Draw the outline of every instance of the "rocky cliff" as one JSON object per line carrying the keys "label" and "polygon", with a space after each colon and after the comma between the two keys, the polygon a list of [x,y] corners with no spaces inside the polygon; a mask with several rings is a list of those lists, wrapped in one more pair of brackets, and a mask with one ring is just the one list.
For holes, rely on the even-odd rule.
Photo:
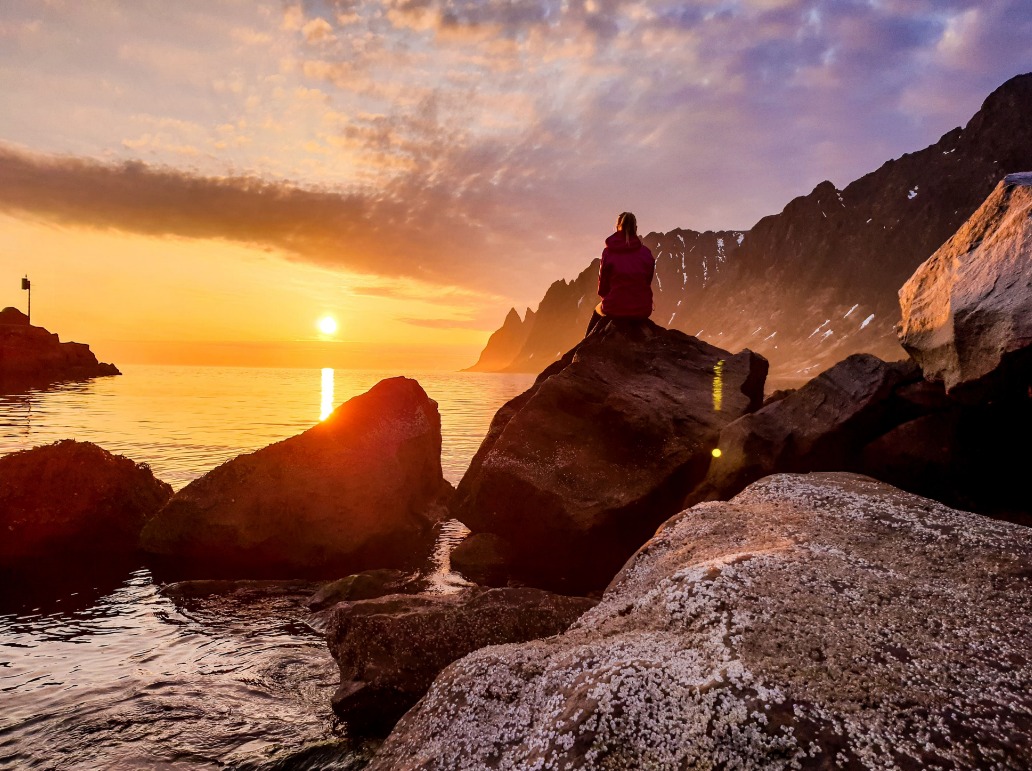
{"label": "rocky cliff", "polygon": [[13,307],[8,307],[0,311],[0,391],[16,390],[29,387],[41,387],[57,381],[77,380],[100,376],[121,374],[113,364],[100,363],[87,344],[72,342],[60,342],[59,336],[41,327],[31,325],[27,316]]}
{"label": "rocky cliff", "polygon": [[[696,233],[687,229],[648,235],[644,240],[658,260],[653,320],[733,351],[748,346],[771,361],[771,379],[779,382],[803,381],[854,352],[869,352],[889,360],[905,356],[892,329],[899,318],[897,291],[904,281],[964,223],[1005,175],[1032,167],[1032,124],[1026,119],[1032,107],[1032,73],[1013,78],[992,93],[965,127],[951,130],[932,146],[891,161],[840,190],[827,181],[789,203],[781,213],[762,219],[746,232]],[[521,352],[502,370],[539,371],[579,340],[596,299],[597,260],[572,282],[556,281],[545,294]]]}

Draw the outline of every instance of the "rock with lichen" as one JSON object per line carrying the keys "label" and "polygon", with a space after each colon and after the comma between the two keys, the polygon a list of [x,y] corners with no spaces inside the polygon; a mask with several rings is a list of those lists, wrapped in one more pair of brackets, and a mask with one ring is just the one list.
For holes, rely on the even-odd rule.
{"label": "rock with lichen", "polygon": [[704,477],[721,428],[761,404],[767,362],[747,349],[735,355],[678,331],[664,329],[647,320],[609,319],[542,373],[531,388],[502,407],[458,487],[454,515],[477,533],[491,533],[502,539],[511,577],[537,587],[575,593],[603,589],[637,547],[647,540],[663,520],[680,510],[685,494]]}
{"label": "rock with lichen", "polygon": [[438,677],[425,698],[401,720],[368,768],[372,771],[495,769],[875,768],[1028,769],[1032,764],[1032,530],[951,509],[862,476],[839,473],[771,476],[755,483],[731,501],[700,504],[671,518],[614,579],[600,603],[557,638],[483,649],[453,664]]}
{"label": "rock with lichen", "polygon": [[903,318],[898,330],[900,342],[921,367],[927,380],[943,381],[948,392],[980,401],[997,393],[1016,392],[1024,396],[1032,383],[1032,172],[1008,175],[970,218],[945,244],[922,264],[899,292]]}

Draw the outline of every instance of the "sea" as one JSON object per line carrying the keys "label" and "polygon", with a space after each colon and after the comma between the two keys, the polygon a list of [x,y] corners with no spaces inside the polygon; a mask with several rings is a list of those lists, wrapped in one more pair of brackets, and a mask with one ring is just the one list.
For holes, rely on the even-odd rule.
{"label": "sea", "polygon": [[[51,564],[30,575],[0,577],[0,665],[0,769],[235,769],[253,771],[363,768],[376,744],[351,736],[329,708],[339,675],[323,639],[325,616],[308,612],[303,602],[312,588],[296,584],[179,597],[156,582],[144,565],[133,562],[80,569]],[[499,406],[531,386],[533,375],[478,373],[125,365],[123,374],[0,397],[0,455],[70,438],[91,442],[150,466],[155,475],[178,489],[227,460],[296,434],[316,424],[335,407],[385,378],[402,375],[416,379],[440,409],[443,439],[442,464],[445,477],[454,484],[460,480]],[[445,592],[462,583],[449,569],[446,552],[463,535],[459,523],[446,523],[441,529],[427,584]]]}

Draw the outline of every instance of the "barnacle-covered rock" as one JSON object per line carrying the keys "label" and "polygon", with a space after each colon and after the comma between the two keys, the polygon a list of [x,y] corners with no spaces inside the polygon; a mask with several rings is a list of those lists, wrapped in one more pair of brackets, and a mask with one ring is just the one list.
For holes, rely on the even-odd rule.
{"label": "barnacle-covered rock", "polygon": [[703,503],[670,519],[615,578],[599,604],[559,637],[480,650],[445,669],[420,704],[403,718],[368,768],[372,771],[495,769],[876,768],[1028,769],[1032,764],[1032,681],[1032,530],[950,509],[856,474],[775,475],[755,483],[729,502]]}

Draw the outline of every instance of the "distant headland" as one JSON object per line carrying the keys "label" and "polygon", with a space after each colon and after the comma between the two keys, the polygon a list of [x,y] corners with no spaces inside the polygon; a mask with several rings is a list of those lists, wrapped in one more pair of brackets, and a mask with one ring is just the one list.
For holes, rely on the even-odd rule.
{"label": "distant headland", "polygon": [[41,387],[58,382],[122,374],[114,364],[99,362],[87,344],[75,342],[61,342],[58,335],[42,327],[31,325],[29,317],[14,307],[6,307],[0,313],[0,392],[16,391],[26,388]]}

